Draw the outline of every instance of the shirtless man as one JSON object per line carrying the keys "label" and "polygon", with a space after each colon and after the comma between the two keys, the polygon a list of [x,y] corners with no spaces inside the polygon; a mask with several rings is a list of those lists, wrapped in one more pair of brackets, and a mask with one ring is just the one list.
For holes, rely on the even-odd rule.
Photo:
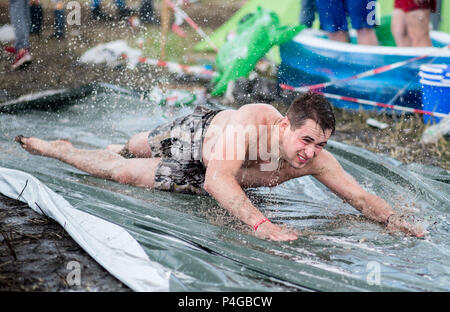
{"label": "shirtless man", "polygon": [[20,136],[15,139],[30,153],[57,159],[98,177],[140,187],[169,191],[209,194],[232,214],[251,227],[259,237],[274,240],[295,240],[299,235],[293,231],[272,223],[250,202],[243,189],[249,187],[274,186],[291,179],[307,175],[311,175],[370,219],[386,225],[391,230],[397,230],[419,237],[423,236],[423,228],[408,223],[395,213],[386,201],[367,192],[346,172],[329,152],[323,149],[335,128],[335,119],[330,103],[320,95],[309,93],[295,99],[284,117],[273,106],[265,104],[247,104],[236,110],[213,111],[203,107],[197,107],[193,113],[158,127],[151,131],[140,133],[130,138],[125,146],[112,145],[102,150],[83,150],[74,148],[70,142],[64,140],[48,141]]}

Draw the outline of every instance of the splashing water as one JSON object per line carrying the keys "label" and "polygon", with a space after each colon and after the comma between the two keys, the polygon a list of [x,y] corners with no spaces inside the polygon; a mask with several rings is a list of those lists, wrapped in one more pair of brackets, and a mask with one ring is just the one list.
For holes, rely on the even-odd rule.
{"label": "splashing water", "polygon": [[446,170],[414,164],[405,165],[392,159],[377,155],[362,149],[332,141],[327,148],[340,162],[346,171],[353,175],[365,189],[385,199],[400,213],[410,214],[426,226],[428,233],[424,240],[387,233],[383,226],[369,221],[311,177],[298,178],[273,188],[250,189],[246,191],[253,203],[274,222],[299,230],[303,234],[294,242],[273,242],[261,240],[253,236],[248,228],[218,205],[212,198],[145,190],[95,178],[58,161],[27,154],[13,140],[17,134],[31,135],[46,139],[69,139],[75,147],[89,149],[104,148],[109,144],[124,144],[130,136],[138,132],[151,130],[154,126],[190,112],[193,108],[165,108],[137,97],[105,92],[79,99],[62,108],[50,111],[26,111],[15,114],[0,114],[0,166],[22,170],[32,174],[68,200],[76,208],[93,214],[123,226],[139,241],[152,260],[157,261],[173,271],[170,290],[296,290],[301,289],[324,290],[382,290],[435,291],[450,290],[449,239],[450,226],[449,211],[450,176]]}

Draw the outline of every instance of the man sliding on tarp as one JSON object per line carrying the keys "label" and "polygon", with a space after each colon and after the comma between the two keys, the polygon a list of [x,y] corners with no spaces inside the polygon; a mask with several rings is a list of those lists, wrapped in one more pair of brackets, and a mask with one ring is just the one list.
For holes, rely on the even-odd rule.
{"label": "man sliding on tarp", "polygon": [[400,216],[396,214],[386,201],[365,191],[352,176],[345,172],[336,159],[327,151],[323,149],[335,128],[335,117],[330,103],[320,95],[308,93],[293,101],[285,117],[273,107],[266,104],[247,104],[236,110],[213,110],[198,106],[193,113],[157,127],[151,131],[139,133],[130,138],[126,145],[111,145],[101,150],[84,150],[75,148],[67,140],[47,141],[36,138],[16,137],[16,141],[30,153],[57,159],[97,177],[141,187],[169,191],[211,195],[224,207],[243,222],[252,227],[259,237],[274,240],[295,240],[298,236],[297,232],[272,223],[252,204],[243,189],[251,187],[271,187],[301,176],[311,175],[370,219],[384,224],[391,230],[400,231],[419,237],[424,235],[421,227],[407,222]]}

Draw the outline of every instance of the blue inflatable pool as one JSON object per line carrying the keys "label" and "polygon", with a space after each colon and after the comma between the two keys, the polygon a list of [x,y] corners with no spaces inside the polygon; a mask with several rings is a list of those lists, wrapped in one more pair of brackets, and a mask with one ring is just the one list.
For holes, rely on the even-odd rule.
{"label": "blue inflatable pool", "polygon": [[[429,56],[401,67],[374,76],[337,83],[326,88],[325,92],[351,97],[421,109],[422,105],[421,87],[419,73],[421,64],[450,64],[450,50],[442,48],[450,44],[450,34],[432,30],[431,35],[434,47],[417,48],[405,47],[370,46],[330,41],[322,31],[309,29],[303,31],[292,40],[281,46],[280,53],[282,60],[279,68],[278,77],[279,83],[297,87],[331,81],[346,78],[373,69],[394,63],[425,55]],[[333,100],[333,104],[338,107],[350,109],[360,109],[359,104],[338,100]],[[375,109],[371,106],[364,106],[363,109]],[[350,33],[353,43],[356,38]],[[375,108],[379,111],[384,108]]]}

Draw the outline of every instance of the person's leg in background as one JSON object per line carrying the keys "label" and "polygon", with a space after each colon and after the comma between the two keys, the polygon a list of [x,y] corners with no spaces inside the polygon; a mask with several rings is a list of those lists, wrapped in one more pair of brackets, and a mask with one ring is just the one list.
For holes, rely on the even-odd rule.
{"label": "person's leg in background", "polygon": [[406,23],[406,14],[403,10],[395,8],[394,8],[391,19],[391,31],[394,38],[397,46],[402,47],[407,47],[412,45],[411,40],[408,34]]}
{"label": "person's leg in background", "polygon": [[139,9],[139,16],[142,22],[147,23],[156,23],[156,20],[154,14],[153,4],[153,0],[141,0],[141,5]]}
{"label": "person's leg in background", "polygon": [[434,12],[432,12],[430,19],[433,29],[434,30],[439,30],[441,19],[441,14],[442,0],[436,0],[436,11]]}
{"label": "person's leg in background", "polygon": [[413,47],[423,47],[432,46],[429,30],[430,17],[431,11],[430,9],[418,9],[406,13],[406,20],[407,30]]}
{"label": "person's leg in background", "polygon": [[327,32],[328,38],[332,40],[343,42],[349,42],[348,27],[344,3],[344,0],[316,0],[316,8],[319,14],[320,24],[322,29]]}
{"label": "person's leg in background", "polygon": [[64,4],[63,0],[51,0],[54,5],[54,32],[51,37],[52,38],[56,39],[60,39],[64,38],[64,29],[65,25],[64,10]]}
{"label": "person's leg in background", "polygon": [[124,9],[126,8],[125,1],[123,0],[115,0],[115,4],[118,9],[121,10],[119,9]]}
{"label": "person's leg in background", "polygon": [[125,0],[115,0],[115,2],[117,9],[119,19],[121,19],[128,18],[131,14],[131,9],[126,6]]}
{"label": "person's leg in background", "polygon": [[42,7],[39,0],[31,0],[30,3],[30,34],[40,35],[42,27],[43,16],[43,12]]}
{"label": "person's leg in background", "polygon": [[315,19],[315,15],[316,9],[315,0],[302,0],[301,3],[301,8],[299,20],[299,23],[306,26],[307,28],[311,28],[313,23]]}
{"label": "person's leg in background", "polygon": [[349,42],[349,37],[348,32],[344,31],[335,31],[337,32],[332,32],[328,33],[328,35],[329,39],[342,42]]}
{"label": "person's leg in background", "polygon": [[[432,46],[429,30],[430,16],[432,11],[436,11],[436,0],[395,0],[394,5],[394,12],[396,15],[392,17],[392,32],[398,46],[410,46],[417,47]],[[405,39],[404,31],[405,27],[408,39]]]}
{"label": "person's leg in background", "polygon": [[[91,5],[92,18],[96,20],[111,20],[111,19],[108,15],[104,13],[101,7],[101,4],[102,0],[92,0]],[[130,16],[131,15],[131,11],[126,5],[125,0],[115,0],[115,4],[117,8],[117,12],[119,19],[122,19]]]}
{"label": "person's leg in background", "polygon": [[351,19],[352,27],[354,29],[357,31],[357,38],[358,44],[369,45],[378,45],[378,40],[375,33],[374,29],[376,21],[374,13],[375,13],[375,5],[374,5],[376,1],[372,0],[346,0],[347,11]]}
{"label": "person's leg in background", "polygon": [[101,6],[101,0],[92,0],[91,5],[91,9],[98,8],[102,7]]}
{"label": "person's leg in background", "polygon": [[92,19],[97,20],[104,20],[102,21],[108,20],[110,19],[108,15],[107,15],[102,11],[101,4],[101,0],[92,0],[91,5],[91,15]]}
{"label": "person's leg in background", "polygon": [[31,62],[32,58],[29,52],[29,43],[30,21],[30,10],[28,0],[9,0],[10,20],[15,32],[15,58],[11,67],[13,70]]}
{"label": "person's leg in background", "polygon": [[28,0],[9,0],[10,8],[10,20],[15,32],[15,47],[17,52],[20,49],[29,49],[29,41],[30,19],[30,12],[28,4]]}

